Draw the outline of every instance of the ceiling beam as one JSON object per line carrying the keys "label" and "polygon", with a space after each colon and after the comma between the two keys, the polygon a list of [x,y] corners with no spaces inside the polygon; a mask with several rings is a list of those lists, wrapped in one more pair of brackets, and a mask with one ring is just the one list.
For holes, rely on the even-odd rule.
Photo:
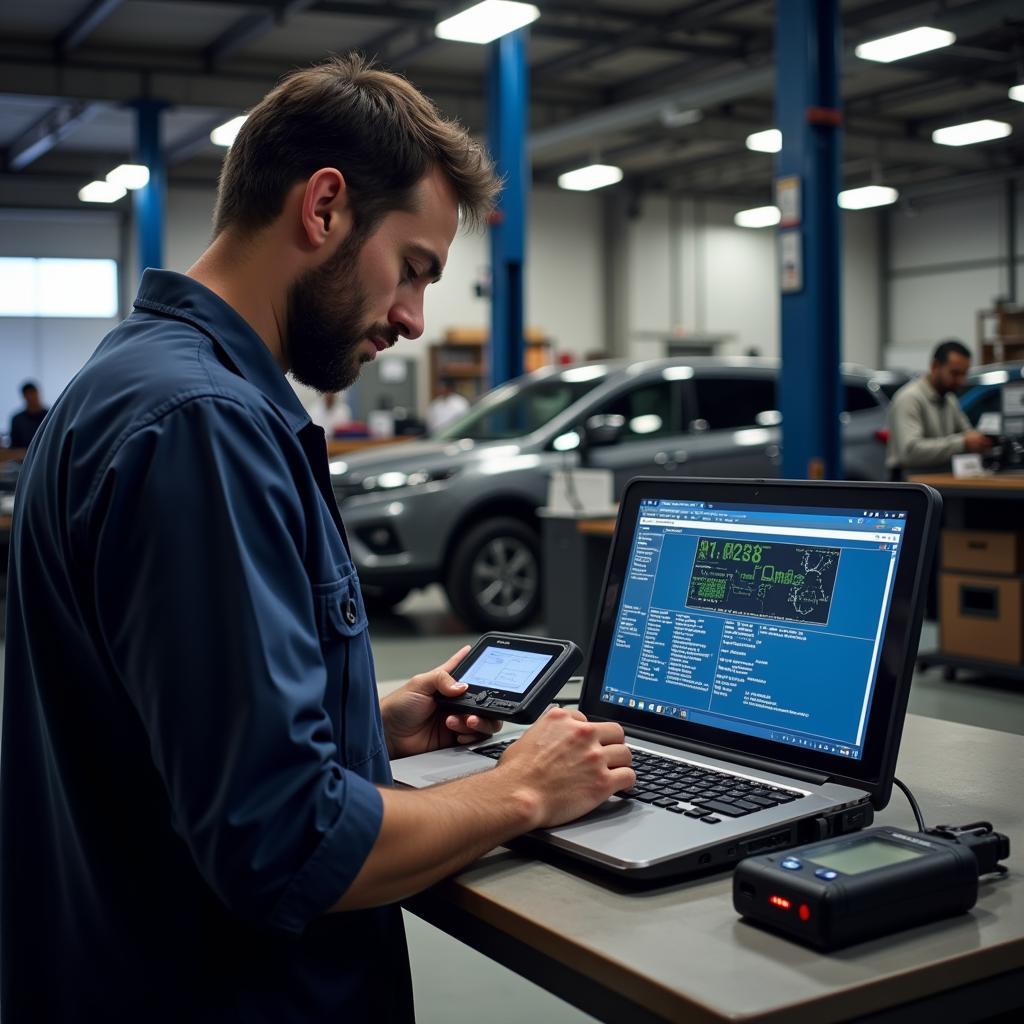
{"label": "ceiling beam", "polygon": [[218,36],[203,52],[204,63],[208,68],[212,69],[238,52],[246,46],[270,32],[279,25],[285,24],[288,18],[312,7],[318,0],[290,0],[278,4],[273,10],[243,15]]}
{"label": "ceiling beam", "polygon": [[61,30],[54,42],[54,50],[58,57],[64,57],[75,49],[117,9],[121,6],[123,0],[92,0],[78,15]]}
{"label": "ceiling beam", "polygon": [[687,4],[658,17],[646,19],[636,27],[626,32],[609,32],[603,40],[535,66],[530,70],[541,76],[556,76],[612,55],[620,54],[629,48],[654,46],[659,49],[673,49],[685,52],[706,54],[724,59],[734,59],[744,56],[743,45],[719,46],[688,41],[677,45],[671,38],[672,33],[698,30],[707,23],[707,19],[749,4],[749,0],[692,0]]}
{"label": "ceiling beam", "polygon": [[100,108],[98,104],[78,101],[69,103],[59,103],[48,111],[18,137],[9,144],[6,150],[4,165],[8,171],[21,171],[50,150],[82,124],[93,118]]}

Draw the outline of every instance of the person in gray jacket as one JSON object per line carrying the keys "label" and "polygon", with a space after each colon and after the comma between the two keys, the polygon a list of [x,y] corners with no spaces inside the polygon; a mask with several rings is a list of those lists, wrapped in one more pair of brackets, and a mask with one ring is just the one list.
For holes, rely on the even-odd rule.
{"label": "person in gray jacket", "polygon": [[957,397],[965,382],[971,359],[969,350],[959,341],[949,339],[939,344],[934,351],[929,372],[903,386],[893,398],[889,408],[889,434],[886,464],[893,479],[901,479],[909,472],[949,472],[953,455],[965,452],[981,453],[991,448],[992,440],[973,428],[960,407]]}

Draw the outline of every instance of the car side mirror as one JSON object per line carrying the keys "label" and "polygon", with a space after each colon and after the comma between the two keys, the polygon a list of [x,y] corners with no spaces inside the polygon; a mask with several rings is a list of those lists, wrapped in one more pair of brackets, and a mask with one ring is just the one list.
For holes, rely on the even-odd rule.
{"label": "car side mirror", "polygon": [[601,447],[616,444],[621,438],[626,426],[626,421],[624,416],[617,414],[598,414],[590,417],[586,420],[583,439],[586,447]]}

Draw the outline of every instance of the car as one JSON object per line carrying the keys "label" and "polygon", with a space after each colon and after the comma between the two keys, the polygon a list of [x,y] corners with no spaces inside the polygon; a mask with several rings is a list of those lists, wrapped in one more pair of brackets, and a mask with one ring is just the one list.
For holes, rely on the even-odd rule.
{"label": "car", "polygon": [[[578,465],[609,470],[618,496],[630,478],[641,475],[693,475],[735,477],[777,477],[781,460],[781,417],[775,401],[779,362],[763,358],[703,358],[591,363],[539,370],[490,391],[466,415],[434,437],[345,455],[331,463],[332,482],[368,605],[377,609],[393,607],[413,589],[437,582],[444,585],[452,610],[466,623],[478,629],[515,630],[533,619],[540,609],[541,579],[538,509],[546,504],[550,471]],[[885,480],[886,409],[889,396],[908,379],[903,375],[844,366],[842,428],[847,479]]]}
{"label": "car", "polygon": [[968,374],[966,385],[960,397],[961,407],[973,425],[977,426],[983,413],[1002,413],[1002,392],[1004,384],[1024,381],[1024,362],[1009,362],[1000,364],[982,365],[975,368]]}

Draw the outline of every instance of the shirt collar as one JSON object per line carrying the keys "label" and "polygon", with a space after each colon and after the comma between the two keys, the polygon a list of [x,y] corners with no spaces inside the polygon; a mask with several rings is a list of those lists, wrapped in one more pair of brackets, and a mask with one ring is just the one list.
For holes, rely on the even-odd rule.
{"label": "shirt collar", "polygon": [[922,387],[927,398],[935,404],[941,404],[945,402],[946,396],[940,395],[931,382],[927,375],[922,375],[921,379]]}
{"label": "shirt collar", "polygon": [[296,433],[311,422],[297,395],[261,338],[236,310],[212,291],[193,279],[174,272],[149,268],[144,271],[138,294],[134,302],[136,308],[181,319],[199,328],[226,354],[239,374],[256,387],[275,405]]}

